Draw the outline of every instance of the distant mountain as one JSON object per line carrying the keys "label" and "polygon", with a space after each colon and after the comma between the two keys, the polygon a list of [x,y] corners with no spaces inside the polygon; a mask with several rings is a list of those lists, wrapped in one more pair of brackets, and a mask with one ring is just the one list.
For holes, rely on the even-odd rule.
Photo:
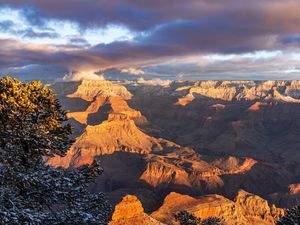
{"label": "distant mountain", "polygon": [[218,100],[231,101],[236,100],[240,101],[244,100],[247,101],[251,100],[268,101],[298,102],[300,102],[300,81],[202,81],[190,82],[187,84],[184,82],[178,82],[174,81],[170,86],[175,88],[175,92],[186,92],[187,94],[185,97],[192,95],[195,98],[201,99],[205,98],[220,99]]}

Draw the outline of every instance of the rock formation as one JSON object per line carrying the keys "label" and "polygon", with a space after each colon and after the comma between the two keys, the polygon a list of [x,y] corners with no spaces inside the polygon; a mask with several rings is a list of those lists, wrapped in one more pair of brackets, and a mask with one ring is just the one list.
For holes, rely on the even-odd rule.
{"label": "rock formation", "polygon": [[141,203],[136,196],[128,195],[124,197],[123,197],[122,201],[118,204],[115,207],[114,213],[113,213],[111,222],[109,222],[109,225],[163,225],[163,224],[151,217],[146,214]]}
{"label": "rock formation", "polygon": [[81,84],[78,87],[75,93],[71,94],[70,94],[66,97],[73,98],[79,98],[83,99],[87,101],[93,101],[93,99],[97,96],[102,96],[106,97],[115,96],[119,96],[123,98],[124,99],[129,99],[133,96],[132,95],[124,86],[117,84],[119,83],[114,83],[110,81],[103,80],[91,81],[87,80],[83,80]]}
{"label": "rock formation", "polygon": [[289,188],[288,192],[289,194],[294,195],[300,194],[300,183],[296,183],[298,184],[293,184],[289,185],[288,190]]}
{"label": "rock formation", "polygon": [[[151,123],[152,127],[157,127],[160,129],[155,131],[149,130],[150,134],[163,136],[165,138],[184,146],[189,146],[199,150],[208,150],[211,152],[225,152],[232,155],[245,156],[249,156],[258,159],[274,162],[292,161],[295,159],[300,160],[300,154],[298,150],[300,143],[297,138],[297,134],[300,129],[300,105],[297,100],[300,90],[297,85],[298,81],[243,81],[238,82],[212,81],[197,81],[188,83],[176,81],[170,85],[168,94],[157,96],[156,94],[144,96],[139,90],[132,93],[140,95],[133,98],[135,109],[142,110],[144,114]],[[225,96],[218,96],[215,92],[223,94]],[[193,96],[192,101],[190,96]]]}
{"label": "rock formation", "polygon": [[217,99],[227,101],[240,100],[267,100],[274,100],[286,102],[300,102],[299,98],[300,94],[299,81],[260,81],[262,82],[254,81],[198,81],[189,86],[180,86],[174,91],[181,92],[184,90],[189,93],[183,98],[179,99],[179,103],[181,102],[185,103],[184,99],[191,99],[191,96],[202,99],[207,98]]}
{"label": "rock formation", "polygon": [[298,183],[294,184],[292,184],[288,185],[287,190],[280,192],[270,194],[268,197],[269,200],[277,205],[283,206],[289,208],[291,208],[299,204],[300,200],[300,184]]}
{"label": "rock formation", "polygon": [[270,208],[267,201],[256,195],[251,194],[246,192],[242,190],[240,190],[237,195],[235,199],[235,203],[241,210],[246,219],[249,221],[249,224],[275,224],[276,222],[280,217],[284,215],[284,210],[279,208],[276,208],[273,204]]}
{"label": "rock formation", "polygon": [[49,163],[54,166],[61,166],[65,167],[74,166],[79,166],[85,164],[91,164],[96,156],[107,154],[111,154],[115,152],[120,151],[143,154],[149,153],[152,151],[160,150],[161,147],[157,140],[145,134],[137,128],[133,120],[129,119],[126,114],[121,114],[113,113],[109,115],[108,120],[98,125],[86,127],[82,135],[78,137],[65,157],[61,157],[57,156],[50,159]]}
{"label": "rock formation", "polygon": [[236,197],[235,201],[230,200],[222,196],[213,194],[199,197],[192,197],[176,193],[170,193],[165,199],[162,206],[156,211],[151,214],[151,216],[162,222],[168,223],[172,222],[175,223],[174,218],[174,214],[182,210],[185,210],[203,219],[210,217],[219,217],[225,225],[274,225],[277,218],[285,213],[283,210],[275,207],[276,206],[269,207],[267,201],[255,195],[253,195],[242,190],[240,190]]}
{"label": "rock formation", "polygon": [[[51,166],[73,167],[92,163],[95,158],[99,158],[105,171],[90,188],[94,191],[106,191],[115,205],[121,196],[128,194],[137,195],[148,213],[156,209],[166,196],[167,203],[171,198],[167,194],[175,192],[197,197],[178,197],[178,204],[187,201],[183,206],[196,211],[199,216],[210,215],[236,220],[244,224],[273,224],[274,218],[283,212],[274,206],[270,207],[264,199],[242,191],[235,195],[241,188],[268,199],[270,203],[274,203],[283,207],[289,206],[299,198],[298,186],[294,183],[299,180],[300,167],[298,162],[300,158],[299,148],[300,116],[300,106],[298,102],[300,95],[300,83],[296,81],[176,81],[167,86],[149,86],[132,82],[125,83],[105,81],[84,81],[80,83],[57,84],[53,86],[64,108],[70,111],[68,115],[75,128],[75,141],[65,157],[55,157],[48,160]],[[220,195],[202,196],[216,192]]]}
{"label": "rock formation", "polygon": [[125,114],[129,118],[134,120],[138,124],[146,124],[147,122],[146,118],[142,116],[140,112],[133,109],[129,107],[126,101],[130,99],[132,95],[125,87],[119,84],[108,81],[82,81],[82,82],[74,93],[67,95],[68,98],[77,98],[85,100],[91,102],[89,106],[83,111],[76,112],[72,112],[68,113],[68,118],[73,118],[80,123],[88,125],[88,117],[93,114],[96,114],[102,108],[107,105],[111,108],[111,112],[114,113]]}

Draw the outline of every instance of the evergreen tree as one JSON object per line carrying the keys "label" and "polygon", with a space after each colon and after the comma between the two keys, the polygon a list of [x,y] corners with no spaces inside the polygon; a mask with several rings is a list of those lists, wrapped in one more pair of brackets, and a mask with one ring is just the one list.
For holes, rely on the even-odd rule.
{"label": "evergreen tree", "polygon": [[66,123],[66,112],[62,110],[58,100],[50,89],[38,81],[25,83],[13,78],[5,77],[0,80],[0,224],[107,224],[111,209],[103,193],[91,194],[87,189],[88,184],[94,181],[97,176],[101,174],[102,170],[97,161],[90,166],[83,166],[77,169],[52,168],[46,164],[45,159],[57,155],[64,156],[71,143],[69,136],[72,130],[70,125]]}
{"label": "evergreen tree", "polygon": [[181,224],[179,225],[222,225],[221,220],[221,219],[214,217],[210,217],[206,219],[197,218],[197,217],[190,213],[186,211],[181,211],[174,215],[174,216],[176,220]]}
{"label": "evergreen tree", "polygon": [[202,220],[196,217],[192,214],[186,211],[182,211],[178,212],[178,213],[174,215],[175,219],[181,224],[179,225],[200,225],[201,221]]}
{"label": "evergreen tree", "polygon": [[292,208],[288,210],[287,209],[286,215],[281,218],[277,223],[277,225],[300,225],[300,206],[296,206]]}

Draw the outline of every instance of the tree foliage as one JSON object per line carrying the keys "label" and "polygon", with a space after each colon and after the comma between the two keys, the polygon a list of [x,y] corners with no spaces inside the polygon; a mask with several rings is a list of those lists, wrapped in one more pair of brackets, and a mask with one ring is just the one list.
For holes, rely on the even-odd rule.
{"label": "tree foliage", "polygon": [[287,211],[286,215],[281,218],[277,223],[277,225],[299,225],[300,223],[300,206],[296,206],[288,210]]}
{"label": "tree foliage", "polygon": [[64,156],[71,143],[69,136],[72,131],[71,126],[64,122],[67,120],[66,112],[62,110],[58,100],[50,89],[38,81],[24,83],[19,80],[9,77],[0,78],[0,224],[107,224],[111,209],[103,193],[91,194],[87,189],[88,184],[94,181],[97,176],[101,174],[102,170],[97,161],[90,166],[83,166],[77,169],[71,169],[53,168],[46,165],[45,158],[57,155]]}
{"label": "tree foliage", "polygon": [[182,211],[178,212],[178,213],[174,215],[175,219],[181,224],[179,225],[200,225],[201,223],[201,219],[196,217],[192,214],[186,211]]}
{"label": "tree foliage", "polygon": [[179,225],[222,225],[221,220],[221,219],[214,217],[210,217],[206,219],[197,218],[197,217],[187,211],[181,211],[174,215],[174,216],[176,220],[181,224]]}

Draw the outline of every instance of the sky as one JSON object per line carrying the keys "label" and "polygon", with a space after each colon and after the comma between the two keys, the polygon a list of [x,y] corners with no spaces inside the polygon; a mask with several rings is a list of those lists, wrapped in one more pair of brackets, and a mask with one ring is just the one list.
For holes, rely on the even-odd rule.
{"label": "sky", "polygon": [[163,80],[186,79],[224,79],[237,80],[300,79],[300,0],[294,0],[187,0],[42,0],[0,0],[0,76],[9,75],[28,80],[34,79],[51,80],[110,79],[159,79]]}

